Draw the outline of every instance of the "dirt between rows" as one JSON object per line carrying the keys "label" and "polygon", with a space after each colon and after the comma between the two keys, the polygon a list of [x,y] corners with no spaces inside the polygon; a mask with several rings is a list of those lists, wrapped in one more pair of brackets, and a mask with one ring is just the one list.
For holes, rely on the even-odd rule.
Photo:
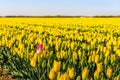
{"label": "dirt between rows", "polygon": [[0,80],[16,80],[12,78],[12,76],[7,70],[0,68]]}

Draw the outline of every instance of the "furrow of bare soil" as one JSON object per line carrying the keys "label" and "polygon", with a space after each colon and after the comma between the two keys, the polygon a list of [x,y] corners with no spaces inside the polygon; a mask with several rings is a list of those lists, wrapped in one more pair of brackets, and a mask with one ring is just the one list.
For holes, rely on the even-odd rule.
{"label": "furrow of bare soil", "polygon": [[0,68],[0,80],[16,80],[12,78],[12,76],[7,70]]}

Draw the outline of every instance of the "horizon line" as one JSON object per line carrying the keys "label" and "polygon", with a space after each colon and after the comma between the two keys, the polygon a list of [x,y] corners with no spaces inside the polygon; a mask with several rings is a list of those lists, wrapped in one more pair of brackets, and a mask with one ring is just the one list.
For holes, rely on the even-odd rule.
{"label": "horizon line", "polygon": [[13,16],[17,17],[18,16],[34,16],[32,17],[37,16],[35,17],[39,16],[41,17],[44,16],[82,16],[80,17],[85,16],[89,16],[87,17],[91,16],[89,17],[100,16],[120,16],[120,14],[118,15],[0,15],[0,17],[2,17]]}

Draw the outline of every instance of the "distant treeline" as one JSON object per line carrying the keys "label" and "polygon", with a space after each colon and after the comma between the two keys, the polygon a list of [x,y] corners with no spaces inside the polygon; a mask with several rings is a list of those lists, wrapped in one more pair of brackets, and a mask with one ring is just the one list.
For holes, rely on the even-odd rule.
{"label": "distant treeline", "polygon": [[64,16],[58,15],[56,16],[0,16],[0,18],[84,18],[82,17],[89,18],[120,18],[120,16]]}

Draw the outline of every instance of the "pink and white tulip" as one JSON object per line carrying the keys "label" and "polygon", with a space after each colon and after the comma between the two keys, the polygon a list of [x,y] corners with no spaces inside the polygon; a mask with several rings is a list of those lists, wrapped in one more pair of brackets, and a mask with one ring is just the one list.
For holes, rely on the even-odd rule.
{"label": "pink and white tulip", "polygon": [[42,44],[38,44],[37,47],[36,53],[37,51],[37,53],[41,53],[43,51],[44,47],[44,45]]}

